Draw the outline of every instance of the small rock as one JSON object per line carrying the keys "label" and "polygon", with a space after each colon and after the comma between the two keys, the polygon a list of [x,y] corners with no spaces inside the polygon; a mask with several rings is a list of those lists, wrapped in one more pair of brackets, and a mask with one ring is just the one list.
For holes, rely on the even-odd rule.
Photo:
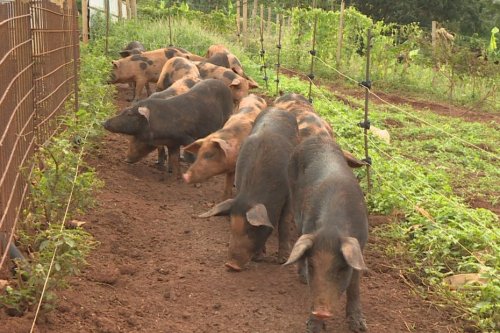
{"label": "small rock", "polygon": [[221,308],[221,304],[219,303],[217,303],[213,305],[213,309],[216,310],[222,309]]}
{"label": "small rock", "polygon": [[248,290],[252,292],[256,290],[256,288],[252,286],[253,287],[249,287]]}

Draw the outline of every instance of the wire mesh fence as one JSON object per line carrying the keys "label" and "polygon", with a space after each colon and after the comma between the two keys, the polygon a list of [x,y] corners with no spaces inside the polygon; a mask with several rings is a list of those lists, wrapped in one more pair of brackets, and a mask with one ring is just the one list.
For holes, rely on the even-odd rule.
{"label": "wire mesh fence", "polygon": [[4,263],[28,190],[27,174],[31,168],[30,161],[36,147],[44,144],[59,128],[58,117],[68,109],[66,103],[73,103],[75,110],[78,104],[77,91],[77,75],[79,52],[77,17],[76,5],[74,0],[56,2],[47,0],[32,0],[0,3],[0,35],[7,40],[0,45],[0,119],[0,268]]}

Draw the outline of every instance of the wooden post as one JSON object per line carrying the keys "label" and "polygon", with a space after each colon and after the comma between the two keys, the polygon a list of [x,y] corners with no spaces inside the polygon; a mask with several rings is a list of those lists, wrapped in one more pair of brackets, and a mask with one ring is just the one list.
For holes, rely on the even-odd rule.
{"label": "wooden post", "polygon": [[362,84],[365,88],[365,98],[364,119],[363,126],[361,126],[364,130],[364,139],[365,157],[364,161],[367,163],[366,167],[368,191],[369,193],[371,190],[371,185],[370,168],[372,162],[368,152],[368,131],[370,128],[370,124],[368,116],[369,102],[369,96],[371,87],[370,74],[370,60],[371,40],[372,36],[370,27],[368,30],[366,52],[366,67],[365,80]]}
{"label": "wooden post", "polygon": [[107,55],[109,50],[108,47],[109,28],[110,22],[110,0],[105,0],[105,10],[106,26],[105,45],[105,52]]}
{"label": "wooden post", "polygon": [[312,87],[314,76],[314,61],[316,54],[315,46],[316,42],[317,27],[318,15],[315,15],[313,33],[312,45],[312,49],[310,51],[311,57],[310,72],[308,75],[309,81],[310,79],[308,98],[310,103],[312,103]]}
{"label": "wooden post", "polygon": [[266,28],[267,34],[270,34],[271,23],[272,21],[272,11],[271,7],[268,7],[267,20],[267,26]]}
{"label": "wooden post", "polygon": [[127,19],[131,19],[131,9],[130,0],[126,0],[126,9]]}
{"label": "wooden post", "polygon": [[434,50],[436,46],[437,36],[437,32],[436,34],[437,28],[437,21],[432,21],[432,46],[433,50]]}
{"label": "wooden post", "polygon": [[237,34],[238,42],[240,42],[241,32],[240,25],[241,9],[240,4],[240,0],[237,0],[236,3],[237,14],[236,15],[236,22]]}
{"label": "wooden post", "polygon": [[257,24],[257,14],[258,4],[258,0],[254,0],[253,4],[252,15],[252,33],[255,33]]}
{"label": "wooden post", "polygon": [[131,12],[131,17],[135,19],[136,17],[137,19],[137,5],[136,0],[130,0]]}
{"label": "wooden post", "polygon": [[121,20],[123,15],[122,10],[122,0],[117,0],[118,12],[118,19]]}
{"label": "wooden post", "polygon": [[244,46],[248,45],[247,44],[247,39],[248,21],[248,0],[243,0],[243,28],[242,30],[243,34],[243,38]]}
{"label": "wooden post", "polygon": [[268,84],[267,67],[265,59],[264,40],[264,6],[262,3],[260,6],[260,38],[261,48],[260,52],[261,64],[261,71],[263,71],[263,79],[265,82],[266,86],[266,90],[268,90]]}
{"label": "wooden post", "polygon": [[89,29],[88,10],[88,0],[82,0],[82,40],[84,44],[88,43],[89,39]]}
{"label": "wooden post", "polygon": [[278,34],[278,42],[277,47],[278,51],[277,54],[276,75],[276,80],[275,78],[276,86],[276,96],[279,96],[279,89],[280,77],[281,57],[281,52],[282,44],[281,46],[282,30],[282,21],[283,23],[282,15],[278,14],[276,20],[277,20]]}
{"label": "wooden post", "polygon": [[340,14],[340,18],[338,34],[338,43],[336,57],[337,68],[340,70],[341,64],[341,58],[343,39],[344,16],[345,2],[345,1],[343,0],[341,2]]}
{"label": "wooden post", "polygon": [[172,17],[171,13],[169,13],[168,18],[169,34],[169,47],[172,47],[173,45],[172,30],[172,26],[171,21]]}

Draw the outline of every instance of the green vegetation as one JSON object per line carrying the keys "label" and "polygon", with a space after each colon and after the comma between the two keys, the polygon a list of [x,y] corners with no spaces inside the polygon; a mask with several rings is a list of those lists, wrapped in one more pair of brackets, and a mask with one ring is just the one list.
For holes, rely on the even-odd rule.
{"label": "green vegetation", "polygon": [[65,286],[65,277],[77,273],[85,262],[85,258],[96,245],[91,235],[78,227],[73,229],[62,227],[62,223],[78,217],[95,204],[92,193],[103,185],[96,177],[95,171],[85,161],[85,157],[92,149],[96,138],[103,133],[101,123],[114,110],[112,99],[113,88],[105,83],[109,70],[109,59],[101,55],[102,49],[81,47],[80,91],[80,108],[76,113],[72,112],[72,103],[67,104],[68,113],[60,120],[63,131],[52,138],[40,148],[34,158],[34,169],[25,171],[26,176],[31,172],[29,180],[31,185],[30,192],[29,205],[17,231],[20,245],[31,257],[25,262],[17,262],[15,285],[7,287],[6,292],[0,296],[0,307],[6,307],[12,314],[21,313],[38,302],[48,273],[50,264],[55,253],[52,270],[43,302],[43,310],[49,310],[53,307],[55,298],[53,290]]}

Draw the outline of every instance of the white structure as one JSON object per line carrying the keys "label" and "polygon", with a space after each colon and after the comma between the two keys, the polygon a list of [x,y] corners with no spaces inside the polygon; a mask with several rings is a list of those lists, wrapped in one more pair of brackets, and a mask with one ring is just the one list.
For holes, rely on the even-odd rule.
{"label": "white structure", "polygon": [[[122,10],[122,18],[127,18],[126,4],[120,0],[109,0],[110,12],[110,17],[111,21],[117,21],[119,16],[118,5],[121,4]],[[98,12],[105,14],[105,0],[88,0],[89,12],[89,18]],[[92,20],[89,21],[92,22]]]}

